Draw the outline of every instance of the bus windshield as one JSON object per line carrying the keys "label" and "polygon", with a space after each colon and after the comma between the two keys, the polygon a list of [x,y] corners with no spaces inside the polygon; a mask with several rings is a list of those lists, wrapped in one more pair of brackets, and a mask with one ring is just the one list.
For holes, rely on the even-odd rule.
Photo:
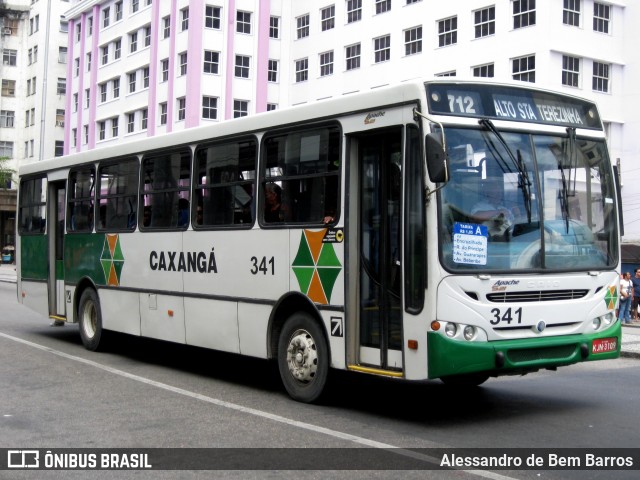
{"label": "bus windshield", "polygon": [[615,193],[606,146],[603,140],[576,138],[575,130],[569,126],[565,135],[499,132],[489,120],[482,120],[479,129],[463,128],[446,128],[450,166],[450,182],[440,191],[440,252],[442,263],[447,270],[460,272],[531,270],[551,271],[594,270],[614,267],[618,260],[618,249]]}

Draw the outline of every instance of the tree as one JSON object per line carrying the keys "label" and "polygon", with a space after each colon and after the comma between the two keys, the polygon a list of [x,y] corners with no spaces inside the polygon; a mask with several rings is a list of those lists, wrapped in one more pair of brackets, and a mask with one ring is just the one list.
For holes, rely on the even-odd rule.
{"label": "tree", "polygon": [[13,175],[17,172],[7,166],[9,160],[11,160],[7,157],[0,157],[0,188],[5,188],[9,185],[7,184],[13,179]]}

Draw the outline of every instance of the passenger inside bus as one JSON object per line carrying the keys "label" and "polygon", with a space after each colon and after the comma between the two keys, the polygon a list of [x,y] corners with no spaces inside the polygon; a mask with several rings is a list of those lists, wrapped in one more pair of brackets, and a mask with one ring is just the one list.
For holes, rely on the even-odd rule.
{"label": "passenger inside bus", "polygon": [[269,223],[280,222],[284,221],[284,212],[282,204],[282,190],[280,186],[274,183],[269,183],[265,185],[265,199],[264,222]]}

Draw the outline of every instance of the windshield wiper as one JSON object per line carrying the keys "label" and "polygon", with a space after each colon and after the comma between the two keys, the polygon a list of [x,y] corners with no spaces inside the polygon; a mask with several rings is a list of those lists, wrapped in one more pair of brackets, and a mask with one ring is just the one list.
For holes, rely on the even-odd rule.
{"label": "windshield wiper", "polygon": [[569,232],[569,222],[570,218],[569,205],[569,197],[575,195],[575,185],[577,174],[573,180],[573,186],[571,183],[572,172],[576,166],[577,161],[576,140],[576,131],[574,127],[567,127],[568,141],[564,143],[563,158],[568,158],[568,175],[566,174],[562,159],[557,163],[561,174],[562,184],[562,188],[560,201],[561,205],[561,210],[567,233]]}
{"label": "windshield wiper", "polygon": [[519,174],[518,186],[522,192],[525,207],[527,214],[527,219],[528,223],[531,223],[531,213],[532,209],[531,194],[531,183],[527,169],[520,150],[517,150],[517,160],[508,144],[500,132],[496,128],[491,120],[484,118],[479,120],[479,124],[488,130],[493,133],[508,154],[511,161],[516,170]]}

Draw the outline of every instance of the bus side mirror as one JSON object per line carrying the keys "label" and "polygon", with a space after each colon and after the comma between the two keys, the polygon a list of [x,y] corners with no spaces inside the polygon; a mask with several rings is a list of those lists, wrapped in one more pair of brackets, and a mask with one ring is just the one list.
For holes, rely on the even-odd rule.
{"label": "bus side mirror", "polygon": [[440,183],[447,182],[449,177],[448,165],[445,151],[441,143],[438,135],[434,133],[430,133],[426,136],[425,147],[427,168],[430,180],[434,183]]}

